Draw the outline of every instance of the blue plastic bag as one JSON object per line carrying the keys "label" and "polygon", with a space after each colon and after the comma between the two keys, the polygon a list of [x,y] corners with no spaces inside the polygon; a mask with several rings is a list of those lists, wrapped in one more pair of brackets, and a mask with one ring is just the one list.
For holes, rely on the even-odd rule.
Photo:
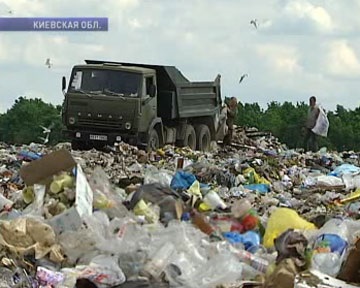
{"label": "blue plastic bag", "polygon": [[354,165],[350,164],[342,164],[334,169],[329,175],[329,176],[333,176],[340,177],[344,174],[355,174],[360,172],[360,168]]}
{"label": "blue plastic bag", "polygon": [[18,155],[18,156],[26,161],[30,161],[39,159],[43,156],[41,154],[35,153],[31,151],[21,151]]}
{"label": "blue plastic bag", "polygon": [[244,246],[245,250],[249,251],[249,250],[253,251],[260,246],[260,237],[258,233],[253,231],[247,231],[246,233],[242,234],[241,234],[237,232],[224,232],[223,235],[231,244],[242,243]]}
{"label": "blue plastic bag", "polygon": [[175,190],[179,190],[178,189],[182,190],[186,190],[197,180],[195,176],[192,174],[181,170],[177,172],[176,173],[171,182],[170,187]]}
{"label": "blue plastic bag", "polygon": [[265,194],[269,192],[270,192],[270,185],[266,184],[248,184],[250,185],[246,185],[242,186],[246,189],[247,189],[259,192],[260,193]]}

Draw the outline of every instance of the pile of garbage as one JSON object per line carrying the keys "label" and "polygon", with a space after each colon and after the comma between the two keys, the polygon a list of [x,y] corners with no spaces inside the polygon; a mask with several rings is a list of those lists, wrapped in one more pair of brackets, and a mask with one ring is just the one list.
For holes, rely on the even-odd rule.
{"label": "pile of garbage", "polygon": [[211,152],[205,153],[169,146],[147,153],[125,143],[121,143],[104,151],[72,151],[69,144],[61,143],[52,148],[37,144],[19,146],[0,144],[0,287],[185,287],[360,287],[360,220],[360,171],[359,154],[352,152],[330,152],[323,148],[315,154],[289,149],[270,134],[254,130],[237,128],[232,147],[223,147],[213,144]]}

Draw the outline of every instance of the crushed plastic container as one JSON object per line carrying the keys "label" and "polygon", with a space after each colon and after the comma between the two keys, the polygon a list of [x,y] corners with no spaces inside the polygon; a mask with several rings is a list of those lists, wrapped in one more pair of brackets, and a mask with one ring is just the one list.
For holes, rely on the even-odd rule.
{"label": "crushed plastic container", "polygon": [[318,231],[319,235],[315,241],[313,250],[312,263],[312,268],[318,270],[331,276],[336,277],[340,270],[343,262],[347,253],[348,248],[352,243],[353,238],[351,234],[356,233],[355,228],[351,226],[351,222],[346,220],[334,218],[326,222],[324,226]]}

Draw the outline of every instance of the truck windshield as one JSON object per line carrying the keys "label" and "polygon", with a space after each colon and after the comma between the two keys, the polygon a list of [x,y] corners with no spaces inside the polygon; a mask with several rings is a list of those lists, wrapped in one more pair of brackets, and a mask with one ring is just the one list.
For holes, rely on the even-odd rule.
{"label": "truck windshield", "polygon": [[83,69],[79,70],[75,70],[72,77],[71,81],[70,90],[72,92],[79,91],[80,93],[91,94],[102,94],[114,96],[120,96],[137,97],[140,93],[140,87],[142,76],[139,74],[123,71],[106,70],[94,69]]}

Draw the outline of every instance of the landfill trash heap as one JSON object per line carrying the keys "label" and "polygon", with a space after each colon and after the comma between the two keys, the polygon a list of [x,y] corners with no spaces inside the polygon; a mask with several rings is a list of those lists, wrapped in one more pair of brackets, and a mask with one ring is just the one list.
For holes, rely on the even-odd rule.
{"label": "landfill trash heap", "polygon": [[314,154],[289,149],[269,133],[236,127],[233,145],[224,147],[213,144],[210,152],[206,153],[168,146],[148,153],[122,142],[104,151],[72,151],[70,143],[61,143],[51,148],[35,143],[19,146],[0,143],[0,287],[100,287],[181,287],[186,288],[209,287],[360,287],[360,220],[360,178],[359,155],[353,151],[340,153],[327,151],[324,147]]}

